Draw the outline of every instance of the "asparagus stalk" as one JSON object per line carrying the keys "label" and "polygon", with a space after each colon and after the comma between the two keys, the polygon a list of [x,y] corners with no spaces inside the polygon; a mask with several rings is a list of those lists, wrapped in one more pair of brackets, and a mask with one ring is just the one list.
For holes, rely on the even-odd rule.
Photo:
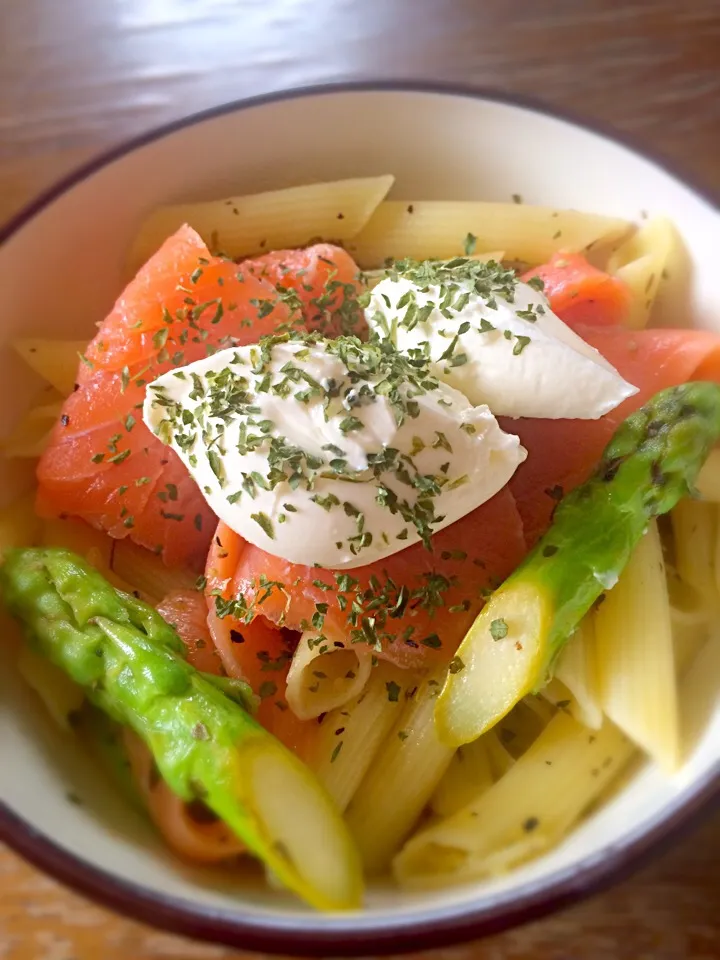
{"label": "asparagus stalk", "polygon": [[[152,637],[155,642],[171,651],[184,657],[186,652],[184,644],[172,625],[165,621],[155,608],[147,604],[128,593],[115,589],[116,594],[124,605],[131,622],[142,631]],[[202,677],[249,712],[255,713],[260,700],[253,692],[249,684],[239,679],[200,672]]]}
{"label": "asparagus stalk", "polygon": [[438,702],[435,717],[441,739],[454,746],[470,742],[488,730],[524,696],[542,687],[549,680],[556,656],[601,593],[613,587],[652,517],[667,512],[689,492],[710,450],[720,436],[720,386],[699,381],[663,390],[619,426],[592,478],[565,497],[556,510],[553,525],[518,568],[493,595],[463,640]]}
{"label": "asparagus stalk", "polygon": [[132,728],[148,746],[166,783],[185,801],[201,798],[241,839],[285,886],[314,906],[325,910],[358,907],[362,890],[359,858],[343,822],[332,801],[310,771],[221,689],[198,672],[181,657],[182,644],[176,633],[152,608],[117,591],[80,557],[59,548],[10,550],[0,573],[0,585],[10,612],[24,623],[25,631],[39,650],[86,690],[89,699],[113,719]]}

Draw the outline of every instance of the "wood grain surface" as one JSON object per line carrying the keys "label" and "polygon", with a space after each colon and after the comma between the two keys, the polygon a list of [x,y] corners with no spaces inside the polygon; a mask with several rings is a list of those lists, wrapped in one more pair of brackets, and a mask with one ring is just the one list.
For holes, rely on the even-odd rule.
{"label": "wood grain surface", "polygon": [[[45,187],[79,163],[122,140],[178,117],[237,98],[292,86],[354,78],[422,78],[492,86],[541,99],[629,133],[709,189],[720,194],[720,0],[653,0],[620,3],[613,0],[540,0],[523,3],[498,0],[5,0],[0,5],[0,219],[4,220]],[[448,960],[715,960],[720,957],[720,821],[716,817],[634,878],[560,915],[479,943],[434,954]],[[7,960],[224,960],[241,954],[159,933],[104,912],[38,874],[8,851],[0,851],[0,959]]]}

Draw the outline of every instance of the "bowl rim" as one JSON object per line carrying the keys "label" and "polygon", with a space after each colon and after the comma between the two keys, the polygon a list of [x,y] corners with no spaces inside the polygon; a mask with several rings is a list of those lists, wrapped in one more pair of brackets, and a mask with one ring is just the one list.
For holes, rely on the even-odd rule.
{"label": "bowl rim", "polygon": [[[447,907],[418,919],[416,914],[399,921],[387,917],[353,930],[351,914],[335,925],[319,914],[316,928],[298,927],[291,921],[280,923],[273,917],[257,919],[155,892],[85,861],[28,823],[0,800],[0,840],[35,867],[93,901],[133,919],[176,934],[250,950],[308,956],[331,952],[337,956],[385,955],[446,946],[497,933],[544,916],[600,891],[625,878],[700,822],[720,800],[720,759],[705,775],[685,790],[660,816],[635,828],[621,845],[611,846],[559,871],[546,880],[531,881],[518,889],[479,906],[470,901],[457,908]],[[53,202],[103,168],[138,149],[178,131],[203,122],[264,105],[331,94],[376,93],[420,93],[487,101],[524,109],[572,125],[620,145],[669,174],[720,214],[719,194],[663,156],[638,144],[635,138],[602,123],[522,95],[469,84],[409,79],[383,80],[363,79],[305,85],[237,99],[181,118],[119,143],[69,172],[12,215],[0,229],[0,244],[4,243]]]}

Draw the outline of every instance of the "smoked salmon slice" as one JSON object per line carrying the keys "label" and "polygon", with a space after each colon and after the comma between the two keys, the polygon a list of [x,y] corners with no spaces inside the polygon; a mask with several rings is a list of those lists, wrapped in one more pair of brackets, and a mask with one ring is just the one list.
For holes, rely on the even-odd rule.
{"label": "smoked salmon slice", "polygon": [[358,294],[362,292],[359,269],[353,259],[344,249],[330,244],[321,243],[302,249],[274,251],[263,256],[242,262],[241,268],[270,283],[284,296],[287,304],[295,304],[302,314],[306,328],[330,337],[346,334],[362,335],[368,331],[364,314],[357,302]]}
{"label": "smoked salmon slice", "polygon": [[506,488],[462,520],[433,535],[431,553],[420,542],[374,564],[350,570],[338,571],[292,564],[249,544],[221,522],[214,537],[206,571],[208,603],[213,616],[224,611],[227,624],[241,630],[243,617],[254,623],[261,618],[296,631],[314,630],[327,636],[329,642],[342,639],[371,644],[378,655],[404,668],[419,668],[435,662],[448,662],[483,604],[487,592],[500,583],[519,563],[526,551],[521,518],[511,492]]}
{"label": "smoked salmon slice", "polygon": [[311,725],[299,721],[290,712],[284,697],[289,666],[299,635],[277,627],[260,616],[250,624],[240,624],[229,618],[222,619],[217,616],[214,606],[209,610],[204,594],[197,590],[183,589],[168,594],[157,607],[158,612],[174,626],[186,647],[188,661],[199,671],[241,679],[248,683],[260,700],[256,716],[259,722],[291,749],[302,756]]}
{"label": "smoked salmon slice", "polygon": [[629,315],[632,296],[630,289],[622,280],[592,266],[580,253],[558,252],[547,263],[532,269],[520,278],[526,282],[536,277],[543,281],[543,292],[548,299],[553,312],[574,329],[583,325],[611,325],[622,324]]}
{"label": "smoked salmon slice", "polygon": [[227,260],[211,256],[202,239],[187,225],[169,238],[128,285],[99,329],[79,365],[76,389],[68,398],[37,469],[38,487],[37,511],[43,517],[76,516],[118,538],[128,537],[140,545],[160,553],[169,566],[187,564],[201,569],[217,521],[175,453],[157,440],[142,422],[142,406],[146,385],[167,370],[191,362],[226,346],[250,343],[297,322],[273,286]]}
{"label": "smoked salmon slice", "polygon": [[638,387],[639,392],[608,414],[595,421],[499,418],[504,431],[517,434],[528,451],[528,458],[517,470],[510,482],[524,524],[528,545],[532,546],[547,529],[550,524],[554,507],[559,499],[590,476],[612,434],[619,423],[661,389],[694,380],[710,380],[720,382],[720,339],[716,334],[698,330],[670,329],[651,329],[632,331],[616,326],[577,326],[576,331],[611,363],[626,380]]}
{"label": "smoked salmon slice", "polygon": [[208,625],[208,613],[203,594],[197,590],[180,589],[166,595],[156,608],[162,617],[175,628],[185,646],[188,662],[199,671],[217,675],[224,675],[225,671],[220,653],[213,642]]}
{"label": "smoked salmon slice", "polygon": [[301,634],[275,624],[259,615],[249,623],[239,622],[231,616],[219,617],[215,604],[207,604],[203,595],[197,595],[204,607],[211,635],[228,675],[246,681],[260,700],[256,717],[261,724],[289,748],[299,755],[304,756],[315,723],[300,721],[290,709],[285,698],[289,668]]}

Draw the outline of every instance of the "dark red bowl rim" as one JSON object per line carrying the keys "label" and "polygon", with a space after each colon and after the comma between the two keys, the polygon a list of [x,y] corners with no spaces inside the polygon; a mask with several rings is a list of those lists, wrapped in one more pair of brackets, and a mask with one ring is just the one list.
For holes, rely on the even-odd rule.
{"label": "dark red bowl rim", "polygon": [[[69,852],[0,802],[0,839],[36,867],[94,901],[144,923],[179,934],[249,950],[307,956],[321,955],[354,956],[397,953],[437,948],[496,933],[543,916],[600,891],[628,875],[677,839],[720,803],[720,761],[671,804],[660,817],[633,830],[624,841],[555,874],[546,880],[533,882],[482,905],[465,904],[398,920],[387,917],[353,931],[351,915],[343,920],[318,915],[316,928],[234,913],[160,894],[106,872]],[[139,148],[179,130],[216,117],[275,102],[328,94],[364,92],[416,92],[486,100],[527,109],[566,122],[620,144],[669,173],[720,212],[719,197],[662,157],[650,153],[627,136],[527,97],[468,85],[408,80],[386,81],[360,80],[300,87],[242,99],[198,113],[153,130],[106,151],[55,183],[9,220],[0,230],[2,244],[57,198],[105,166]]]}

